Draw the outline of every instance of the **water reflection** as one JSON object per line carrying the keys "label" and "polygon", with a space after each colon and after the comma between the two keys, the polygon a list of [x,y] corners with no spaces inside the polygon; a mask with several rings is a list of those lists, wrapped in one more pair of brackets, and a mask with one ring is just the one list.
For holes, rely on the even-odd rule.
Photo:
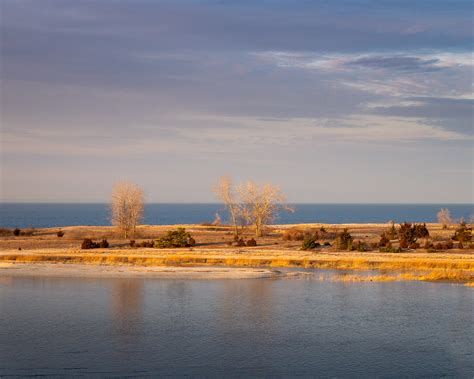
{"label": "water reflection", "polygon": [[112,322],[115,334],[119,336],[135,336],[140,335],[143,331],[143,310],[144,284],[143,280],[131,279],[123,279],[114,282],[111,295],[112,305]]}

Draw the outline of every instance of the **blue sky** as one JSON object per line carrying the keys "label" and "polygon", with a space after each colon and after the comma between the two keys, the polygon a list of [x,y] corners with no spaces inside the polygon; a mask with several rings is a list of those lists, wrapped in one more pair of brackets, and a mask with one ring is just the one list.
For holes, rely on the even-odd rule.
{"label": "blue sky", "polygon": [[292,202],[473,202],[473,26],[471,1],[208,1],[1,1],[1,197],[3,201],[107,201],[114,181],[131,180],[144,187],[149,202],[205,202],[214,200],[210,188],[220,175],[231,174],[236,181],[249,178],[279,184]]}

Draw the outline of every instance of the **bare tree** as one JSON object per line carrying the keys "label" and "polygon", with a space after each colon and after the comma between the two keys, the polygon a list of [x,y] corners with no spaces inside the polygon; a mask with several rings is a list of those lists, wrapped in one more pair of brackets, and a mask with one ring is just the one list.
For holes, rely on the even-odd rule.
{"label": "bare tree", "polygon": [[216,195],[224,204],[227,207],[234,230],[234,235],[238,236],[239,232],[238,228],[241,211],[241,205],[238,200],[233,186],[232,179],[228,176],[222,176],[217,184],[213,188],[213,190]]}
{"label": "bare tree", "polygon": [[454,222],[453,221],[449,209],[445,208],[442,208],[437,214],[437,218],[439,223],[442,225],[443,229],[445,229]]}
{"label": "bare tree", "polygon": [[265,226],[272,222],[280,210],[293,211],[294,210],[285,204],[286,199],[279,187],[268,183],[260,186],[250,180],[248,182],[241,184],[236,188],[241,198],[242,204],[242,213],[248,221],[251,224],[255,226],[255,232],[257,237],[263,236]]}
{"label": "bare tree", "polygon": [[135,234],[136,227],[143,218],[144,204],[144,193],[142,189],[133,183],[123,182],[115,185],[112,192],[111,213],[112,224],[117,227],[123,237],[126,238],[131,234]]}

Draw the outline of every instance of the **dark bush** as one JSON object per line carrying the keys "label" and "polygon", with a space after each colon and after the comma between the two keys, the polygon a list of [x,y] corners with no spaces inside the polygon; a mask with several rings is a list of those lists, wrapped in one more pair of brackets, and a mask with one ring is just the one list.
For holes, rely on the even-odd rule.
{"label": "dark bush", "polygon": [[160,248],[186,247],[190,247],[190,239],[192,238],[190,233],[185,231],[185,228],[178,228],[175,230],[169,231],[163,236],[159,238],[155,241],[155,247]]}
{"label": "dark bush", "polygon": [[155,242],[153,240],[149,240],[147,241],[143,241],[140,243],[140,247],[145,248],[151,248],[155,247]]}
{"label": "dark bush", "polygon": [[92,241],[93,240],[89,238],[85,238],[82,243],[81,245],[81,249],[91,249],[98,248],[99,246],[98,244]]}
{"label": "dark bush", "polygon": [[415,243],[411,243],[408,247],[411,249],[416,249],[420,248],[420,244],[417,242],[413,242]]}
{"label": "dark bush", "polygon": [[245,242],[243,238],[238,239],[235,243],[235,246],[237,246],[241,247],[246,246]]}
{"label": "dark bush", "polygon": [[87,238],[85,239],[84,239],[81,245],[81,249],[90,249],[103,248],[107,248],[110,246],[109,245],[108,241],[104,239],[99,243],[94,242],[92,239],[88,238]]}
{"label": "dark bush", "polygon": [[105,239],[103,239],[99,244],[99,248],[108,248],[109,246],[109,244],[107,240]]}
{"label": "dark bush", "polygon": [[134,246],[135,248],[135,242],[136,244],[135,240],[130,240],[129,245],[129,246],[133,248]]}
{"label": "dark bush", "polygon": [[452,241],[448,241],[443,244],[443,248],[447,250],[449,249],[453,249],[454,245],[454,243]]}
{"label": "dark bush", "polygon": [[411,223],[404,222],[406,223],[401,224],[398,232],[398,236],[400,243],[400,247],[405,248],[406,248],[412,243],[416,242],[416,234],[415,227],[413,227]]}
{"label": "dark bush", "polygon": [[434,248],[434,247],[433,243],[427,240],[426,241],[423,247],[425,249],[430,249]]}
{"label": "dark bush", "polygon": [[313,249],[320,246],[319,242],[317,242],[318,238],[318,234],[316,233],[309,233],[304,237],[301,248],[303,250],[308,250]]}
{"label": "dark bush", "polygon": [[421,224],[414,224],[413,229],[414,227],[414,233],[416,238],[425,238],[429,237],[429,232],[427,228],[425,223]]}
{"label": "dark bush", "polygon": [[379,247],[385,247],[390,243],[390,239],[388,238],[387,233],[382,233],[382,234],[379,241],[378,246]]}
{"label": "dark bush", "polygon": [[461,242],[470,242],[472,239],[472,228],[467,225],[464,221],[461,221],[453,236],[452,237],[453,240]]}
{"label": "dark bush", "polygon": [[190,247],[195,246],[196,242],[194,238],[191,237],[188,239],[188,243]]}
{"label": "dark bush", "polygon": [[331,246],[330,242],[326,241],[325,243],[324,241],[324,246],[330,247]]}
{"label": "dark bush", "polygon": [[443,244],[439,242],[435,244],[434,247],[436,250],[443,250]]}
{"label": "dark bush", "polygon": [[64,236],[64,232],[61,230],[60,229],[57,233],[57,237],[61,238],[62,237]]}
{"label": "dark bush", "polygon": [[458,243],[458,248],[461,249],[465,248],[464,247],[463,243],[461,242]]}
{"label": "dark bush", "polygon": [[257,243],[255,239],[253,238],[252,238],[248,240],[246,244],[248,246],[257,246]]}
{"label": "dark bush", "polygon": [[352,245],[353,239],[349,232],[347,228],[345,228],[341,233],[337,234],[335,242],[336,248],[339,250],[352,250]]}
{"label": "dark bush", "polygon": [[13,235],[16,236],[20,236],[21,232],[22,231],[18,228],[15,228],[13,231]]}

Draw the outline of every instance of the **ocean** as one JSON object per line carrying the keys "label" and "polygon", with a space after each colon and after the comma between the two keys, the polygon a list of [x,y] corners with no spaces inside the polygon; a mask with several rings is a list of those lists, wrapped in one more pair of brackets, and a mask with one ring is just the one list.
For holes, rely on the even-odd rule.
{"label": "ocean", "polygon": [[[295,213],[281,213],[275,220],[275,224],[312,223],[385,223],[389,221],[400,222],[436,222],[437,212],[442,208],[448,208],[455,219],[463,218],[470,221],[474,214],[474,204],[294,204]],[[83,225],[110,225],[110,219],[109,204],[102,203],[0,203],[0,226],[24,228],[33,227],[49,227]],[[227,220],[227,214],[225,208],[222,204],[206,204],[200,203],[188,204],[153,203],[145,205],[144,224],[166,225],[171,224],[195,224],[213,222],[216,213],[220,214],[223,221]]]}

